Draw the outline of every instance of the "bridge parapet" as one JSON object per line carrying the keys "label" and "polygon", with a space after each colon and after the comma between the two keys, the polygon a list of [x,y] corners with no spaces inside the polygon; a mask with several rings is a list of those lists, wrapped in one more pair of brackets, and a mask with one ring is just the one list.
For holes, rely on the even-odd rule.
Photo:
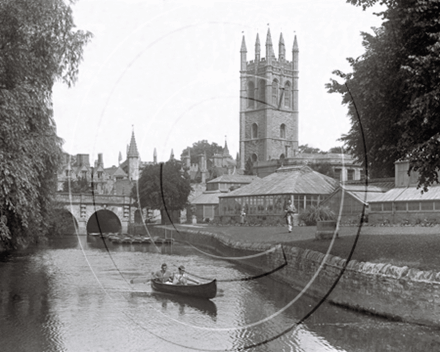
{"label": "bridge parapet", "polygon": [[131,197],[122,195],[103,195],[88,193],[84,193],[76,194],[78,193],[60,192],[57,195],[57,200],[63,203],[68,204],[70,203],[75,204],[85,203],[86,204],[105,204],[114,205],[131,204],[133,201]]}
{"label": "bridge parapet", "polygon": [[72,213],[78,223],[79,233],[83,235],[87,234],[87,224],[92,215],[99,210],[107,210],[113,212],[118,218],[121,224],[122,232],[128,232],[128,224],[134,222],[134,210],[132,206],[133,201],[132,197],[116,195],[95,195],[91,193],[84,193],[76,194],[65,192],[58,192],[56,198],[59,202],[63,203],[65,208]]}

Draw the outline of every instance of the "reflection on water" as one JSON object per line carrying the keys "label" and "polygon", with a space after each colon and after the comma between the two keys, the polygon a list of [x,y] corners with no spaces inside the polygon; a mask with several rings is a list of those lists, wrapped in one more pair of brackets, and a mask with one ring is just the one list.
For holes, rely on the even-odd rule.
{"label": "reflection on water", "polygon": [[[154,351],[229,350],[233,351],[255,346],[248,351],[431,351],[440,350],[440,332],[433,328],[393,322],[360,314],[324,303],[303,325],[295,327],[295,323],[310,311],[317,302],[312,298],[304,297],[280,314],[266,319],[282,309],[296,296],[297,292],[267,277],[258,280],[218,283],[223,293],[212,300],[202,300],[153,292],[148,284],[129,285],[129,280],[157,270],[162,262],[167,262],[172,271],[182,264],[188,269],[204,277],[231,278],[245,277],[253,274],[229,262],[200,256],[190,248],[179,244],[155,247],[151,245],[116,245],[105,243],[99,238],[71,237],[34,249],[0,257],[0,351],[64,351],[68,352],[99,351]],[[275,339],[284,329],[289,331]]]}
{"label": "reflection on water", "polygon": [[151,297],[157,300],[165,310],[169,309],[173,309],[176,307],[178,307],[179,314],[182,315],[189,310],[195,310],[199,312],[210,316],[215,322],[217,314],[217,308],[216,304],[212,301],[207,299],[203,299],[192,297],[181,296],[163,293],[155,292],[134,292],[130,294],[133,296],[138,296]]}

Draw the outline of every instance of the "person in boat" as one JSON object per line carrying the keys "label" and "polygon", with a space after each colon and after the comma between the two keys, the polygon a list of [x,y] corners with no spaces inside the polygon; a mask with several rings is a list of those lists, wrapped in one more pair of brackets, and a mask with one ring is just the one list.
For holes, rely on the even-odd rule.
{"label": "person in boat", "polygon": [[167,270],[167,264],[165,263],[163,263],[160,270],[154,273],[152,273],[152,279],[154,280],[158,280],[163,283],[172,282],[173,280],[173,274]]}
{"label": "person in boat", "polygon": [[178,269],[178,273],[175,273],[174,276],[173,280],[173,284],[178,285],[187,285],[188,281],[195,282],[193,283],[199,284],[199,282],[188,277],[186,273],[185,272],[185,268],[182,264]]}

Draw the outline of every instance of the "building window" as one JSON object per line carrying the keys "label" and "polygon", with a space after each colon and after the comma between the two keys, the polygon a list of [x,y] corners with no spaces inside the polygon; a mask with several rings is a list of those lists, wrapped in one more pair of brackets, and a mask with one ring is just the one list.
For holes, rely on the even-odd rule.
{"label": "building window", "polygon": [[252,161],[255,162],[258,160],[258,156],[254,153],[253,155],[252,153]]}
{"label": "building window", "polygon": [[408,202],[408,211],[419,211],[420,209],[420,203],[418,202]]}
{"label": "building window", "polygon": [[103,174],[103,172],[102,171],[98,171],[98,178],[101,179]]}
{"label": "building window", "polygon": [[285,84],[284,91],[284,105],[289,108],[291,107],[291,91],[290,82],[286,82]]}
{"label": "building window", "polygon": [[382,210],[382,203],[372,203],[370,204],[371,208],[371,211],[376,212],[381,212]]}
{"label": "building window", "polygon": [[258,89],[258,104],[260,107],[264,106],[265,102],[265,82],[264,80],[260,80],[259,82]]}
{"label": "building window", "polygon": [[258,138],[258,126],[255,122],[252,126],[252,138]]}
{"label": "building window", "polygon": [[385,202],[387,203],[383,203],[383,211],[392,211],[392,203],[390,202]]}
{"label": "building window", "polygon": [[254,108],[255,92],[255,87],[253,82],[251,80],[248,84],[247,97],[247,107],[250,108]]}
{"label": "building window", "polygon": [[272,83],[272,104],[276,107],[278,107],[278,81],[275,79]]}
{"label": "building window", "polygon": [[280,129],[280,138],[286,138],[286,128],[285,124],[281,124]]}
{"label": "building window", "polygon": [[70,170],[65,170],[65,173],[66,177],[69,177],[70,172],[68,171]]}
{"label": "building window", "polygon": [[354,178],[354,170],[350,169],[348,170],[347,171],[347,180],[353,180]]}
{"label": "building window", "polygon": [[407,203],[405,202],[396,202],[395,205],[395,210],[398,211],[407,211]]}

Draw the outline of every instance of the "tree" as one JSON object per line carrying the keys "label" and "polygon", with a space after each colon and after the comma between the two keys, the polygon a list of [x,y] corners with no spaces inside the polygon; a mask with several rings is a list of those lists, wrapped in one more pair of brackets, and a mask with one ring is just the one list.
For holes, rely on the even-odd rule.
{"label": "tree", "polygon": [[90,38],[92,34],[75,30],[70,5],[62,0],[3,0],[0,4],[0,75],[0,208],[0,242],[5,246],[14,246],[45,235],[49,229],[50,203],[56,190],[56,172],[60,162],[62,141],[56,134],[51,101],[52,88],[55,81],[60,80],[70,86],[75,82],[78,72],[78,66],[82,58],[82,47]]}
{"label": "tree", "polygon": [[328,153],[344,154],[343,153],[345,152],[343,147],[337,146],[335,147],[333,147],[329,149]]}
{"label": "tree", "polygon": [[[189,204],[188,199],[189,195],[192,190],[188,174],[181,171],[181,167],[180,163],[174,160],[167,161],[169,162],[153,165],[147,165],[144,169],[137,185],[132,188],[132,196],[141,208],[157,209],[161,211],[162,223],[172,214],[184,209]],[[173,217],[173,221],[177,220]]]}
{"label": "tree", "polygon": [[[347,74],[337,71],[333,72],[343,79],[343,84],[333,80],[327,86],[329,92],[337,92],[343,95],[343,104],[348,105],[348,114],[351,120],[351,128],[348,134],[341,136],[347,150],[363,163],[370,177],[394,176],[394,161],[405,159],[410,160],[410,168],[419,172],[418,187],[423,187],[425,192],[430,185],[438,182],[438,172],[440,164],[439,142],[440,136],[440,122],[438,118],[440,111],[440,23],[438,19],[440,4],[435,0],[420,1],[416,0],[401,1],[391,0],[380,0],[388,8],[379,14],[384,20],[380,28],[374,28],[374,35],[362,33],[365,54],[356,59],[348,59],[354,72]],[[352,4],[366,8],[375,4],[378,0],[349,0]]]}
{"label": "tree", "polygon": [[92,188],[91,187],[91,182],[90,182],[84,177],[83,177],[76,180],[71,180],[69,183],[69,180],[64,181],[63,186],[63,192],[80,193],[84,193],[91,192]]}
{"label": "tree", "polygon": [[332,164],[328,162],[323,162],[319,163],[312,163],[307,165],[313,169],[313,170],[318,172],[324,175],[334,178],[336,177]]}
{"label": "tree", "polygon": [[192,147],[187,147],[182,151],[181,158],[188,155],[188,152],[190,152],[190,156],[191,164],[197,164],[199,161],[199,156],[202,154],[206,154],[207,168],[210,169],[211,165],[211,160],[214,154],[223,154],[223,148],[214,142],[210,143],[206,140],[202,140],[197,142],[193,143]]}
{"label": "tree", "polygon": [[306,145],[300,145],[298,148],[299,153],[304,153],[311,154],[322,153],[322,151],[318,148],[309,147],[308,144],[304,144]]}

